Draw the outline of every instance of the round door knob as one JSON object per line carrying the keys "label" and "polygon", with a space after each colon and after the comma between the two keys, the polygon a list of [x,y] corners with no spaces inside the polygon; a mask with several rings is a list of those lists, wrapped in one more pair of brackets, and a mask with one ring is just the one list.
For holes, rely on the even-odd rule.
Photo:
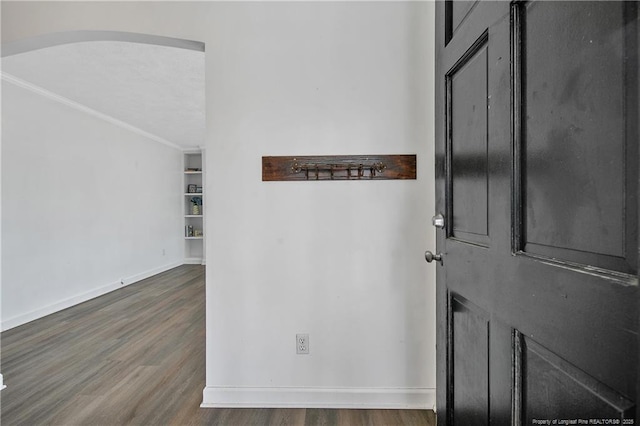
{"label": "round door knob", "polygon": [[445,219],[443,215],[442,214],[438,214],[432,217],[432,225],[438,228],[443,229],[445,226]]}
{"label": "round door knob", "polygon": [[435,254],[430,251],[426,251],[425,254],[425,260],[429,263],[433,262],[434,260],[442,264],[443,263],[442,254],[440,253]]}

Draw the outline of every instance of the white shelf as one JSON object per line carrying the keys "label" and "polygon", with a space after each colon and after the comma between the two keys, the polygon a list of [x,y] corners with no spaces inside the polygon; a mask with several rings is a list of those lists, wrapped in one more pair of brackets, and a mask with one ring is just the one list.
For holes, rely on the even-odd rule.
{"label": "white shelf", "polygon": [[186,240],[201,240],[204,238],[201,236],[197,237],[185,237]]}
{"label": "white shelf", "polygon": [[183,217],[188,218],[201,218],[204,216],[202,215],[186,215]]}
{"label": "white shelf", "polygon": [[185,171],[184,174],[191,175],[195,175],[202,174],[202,171]]}
{"label": "white shelf", "polygon": [[201,192],[202,193],[184,193],[185,196],[202,196],[205,194]]}

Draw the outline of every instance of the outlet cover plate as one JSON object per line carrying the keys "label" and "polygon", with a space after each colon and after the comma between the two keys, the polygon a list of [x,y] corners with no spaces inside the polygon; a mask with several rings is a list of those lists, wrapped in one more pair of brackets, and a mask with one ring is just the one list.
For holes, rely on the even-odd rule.
{"label": "outlet cover plate", "polygon": [[296,334],[296,353],[299,354],[309,354],[309,335],[307,334]]}

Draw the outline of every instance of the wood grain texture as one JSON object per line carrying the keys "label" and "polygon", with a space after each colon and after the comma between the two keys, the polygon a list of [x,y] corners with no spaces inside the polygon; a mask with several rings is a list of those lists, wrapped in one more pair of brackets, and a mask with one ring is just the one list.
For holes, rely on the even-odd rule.
{"label": "wood grain texture", "polygon": [[[262,157],[262,181],[269,181],[360,180],[382,180],[405,179],[416,179],[416,155],[365,155],[339,156],[268,156]],[[384,168],[381,172],[372,170],[372,166],[380,163],[384,164]],[[316,174],[315,165],[319,166]],[[330,166],[335,166],[333,172]]]}
{"label": "wood grain texture", "polygon": [[2,370],[7,388],[0,393],[1,412],[0,419],[3,426],[22,425],[344,425],[436,425],[433,411],[410,410],[252,409],[203,409],[199,407],[205,382],[205,314],[204,267],[197,265],[184,265],[135,284],[46,317],[2,333]]}

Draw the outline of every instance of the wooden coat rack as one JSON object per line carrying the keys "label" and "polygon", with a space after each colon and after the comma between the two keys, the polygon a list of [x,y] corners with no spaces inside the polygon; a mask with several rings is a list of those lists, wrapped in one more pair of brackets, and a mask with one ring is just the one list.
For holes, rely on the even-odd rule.
{"label": "wooden coat rack", "polygon": [[380,180],[403,179],[416,179],[416,155],[355,155],[351,156],[268,156],[262,157],[262,181],[306,181],[329,180]]}

